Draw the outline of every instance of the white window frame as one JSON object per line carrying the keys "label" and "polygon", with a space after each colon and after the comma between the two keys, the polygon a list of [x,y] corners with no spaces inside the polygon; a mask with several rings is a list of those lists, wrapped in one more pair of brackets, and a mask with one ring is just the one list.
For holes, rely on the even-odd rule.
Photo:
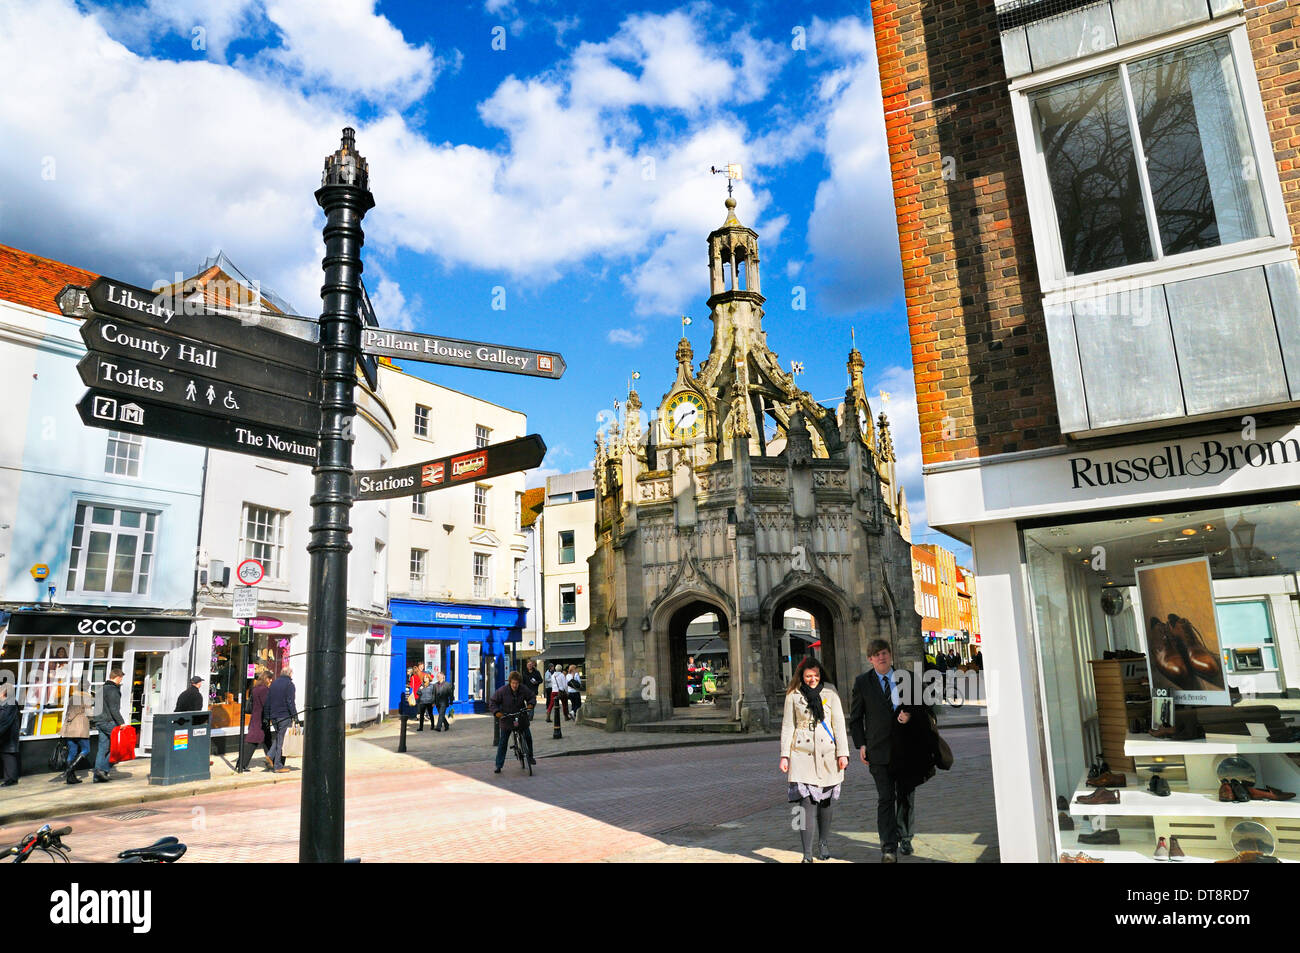
{"label": "white window frame", "polygon": [[491,438],[492,428],[486,426],[481,424],[475,424],[475,448],[478,449],[487,446],[491,443]]}
{"label": "white window frame", "polygon": [[[256,558],[263,566],[266,576],[264,583],[279,586],[288,586],[289,580],[286,554],[291,512],[244,500],[241,507],[241,517],[239,531],[239,551],[241,559]],[[250,507],[272,513],[276,518],[271,528],[278,531],[276,540],[269,542],[265,540],[254,540],[247,535]],[[272,547],[275,554],[275,565],[268,565],[268,561],[253,553],[252,544]]]}
{"label": "white window frame", "polygon": [[412,516],[416,518],[429,519],[428,512],[428,491],[420,493],[414,494],[411,499]]}
{"label": "white window frame", "polygon": [[[561,584],[558,589],[558,594],[557,605],[559,613],[558,625],[576,625],[578,615],[577,592],[576,584]],[[567,589],[573,595],[573,618],[568,620],[564,620],[564,598]]]}
{"label": "white window frame", "polygon": [[[479,528],[487,528],[490,515],[489,504],[489,491],[491,487],[485,484],[475,484],[473,491],[474,495],[473,502],[473,511],[474,527]],[[480,501],[480,490],[483,496]]]}
{"label": "white window frame", "polygon": [[[85,498],[74,498],[72,512],[73,518],[72,531],[69,535],[68,564],[68,575],[75,575],[75,585],[65,577],[66,589],[65,596],[84,596],[93,600],[110,599],[115,603],[132,603],[149,599],[158,570],[159,535],[161,531],[162,513],[158,509]],[[111,539],[105,578],[106,590],[92,590],[84,588],[88,553],[88,536],[92,531],[109,532]],[[116,591],[111,588],[119,536],[136,536],[138,540],[130,592]],[[94,508],[106,508],[115,512],[114,522],[109,526],[91,523]],[[76,514],[78,506],[85,506],[87,521],[84,525],[80,548],[75,545]],[[142,514],[141,526],[137,528],[120,526],[120,513],[128,510]],[[139,592],[142,559],[146,556],[150,557],[144,592]],[[152,549],[145,551],[145,537],[150,516],[154,520]],[[74,551],[77,556],[75,569],[71,564]],[[94,526],[103,527],[95,531]]]}
{"label": "white window frame", "polygon": [[[563,529],[557,531],[557,546],[556,557],[558,565],[572,565],[576,564],[576,531],[571,529]],[[569,547],[571,558],[566,560],[564,556],[565,551],[564,536],[567,532],[572,538],[572,541]]]}
{"label": "white window frame", "polygon": [[410,591],[414,594],[424,594],[426,587],[428,559],[428,550],[413,547],[410,551],[409,571],[410,575]]}
{"label": "white window frame", "polygon": [[[427,405],[416,403],[414,407],[413,418],[413,432],[414,436],[421,439],[432,440],[430,433],[432,413],[432,407]],[[420,433],[420,411],[425,410],[424,421],[424,432]]]}
{"label": "white window frame", "polygon": [[[1100,285],[1137,279],[1158,283],[1200,277],[1294,259],[1289,220],[1278,174],[1273,145],[1243,15],[1237,14],[1170,34],[1079,59],[1017,79],[1010,84],[1013,113],[1026,189],[1040,288],[1048,305],[1115,292]],[[1255,155],[1270,236],[1187,252],[1144,262],[1078,275],[1066,275],[1062,240],[1048,173],[1030,101],[1032,93],[1139,60],[1225,35],[1229,38],[1251,146]],[[1141,144],[1134,139],[1135,154],[1141,162]]]}
{"label": "white window frame", "polygon": [[[139,479],[143,468],[143,455],[145,439],[142,435],[126,432],[108,431],[105,446],[105,475],[124,477],[128,479]],[[138,448],[136,459],[136,472],[120,473],[109,469],[109,459],[116,460],[122,459],[116,454],[110,455],[110,449],[115,442]]]}
{"label": "white window frame", "polygon": [[[471,557],[471,584],[474,598],[484,599],[491,598],[492,590],[492,554],[486,552],[474,551]],[[478,571],[480,557],[483,561],[483,573],[481,576]]]}

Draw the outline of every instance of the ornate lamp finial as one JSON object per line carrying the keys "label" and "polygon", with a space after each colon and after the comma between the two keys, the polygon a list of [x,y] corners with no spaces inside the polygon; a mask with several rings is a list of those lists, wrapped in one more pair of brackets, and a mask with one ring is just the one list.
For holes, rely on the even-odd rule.
{"label": "ornate lamp finial", "polygon": [[368,190],[368,164],[364,158],[357,153],[355,143],[355,130],[351,127],[345,127],[342,132],[340,149],[326,158],[322,178],[322,187],[333,185],[353,185]]}

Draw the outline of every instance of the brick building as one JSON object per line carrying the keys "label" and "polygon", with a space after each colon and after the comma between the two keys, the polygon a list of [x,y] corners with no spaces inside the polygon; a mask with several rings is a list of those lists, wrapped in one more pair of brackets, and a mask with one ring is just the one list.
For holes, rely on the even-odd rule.
{"label": "brick building", "polygon": [[[1144,858],[1178,824],[1197,824],[1204,835],[1188,854],[1230,858],[1238,824],[1216,801],[1210,755],[1145,733],[1150,707],[1130,699],[1147,688],[1167,688],[1179,710],[1254,695],[1285,713],[1300,690],[1300,627],[1293,601],[1300,558],[1300,277],[1295,254],[1300,212],[1300,64],[1296,4],[1261,0],[872,0],[920,417],[928,521],[973,547],[981,629],[993,633],[986,655],[1000,845],[1005,860],[1048,860],[1081,846],[1116,860]],[[1071,802],[1098,755],[1130,773],[1124,806],[1070,807],[1121,836],[1103,850],[1078,842],[1055,810],[1058,794]],[[1157,755],[1178,766],[1169,783],[1188,794],[1184,816],[1172,817],[1145,790],[1145,765]],[[1256,758],[1256,772],[1280,788],[1300,782],[1282,747]],[[1123,690],[1106,691],[1106,654],[1124,648],[1151,657],[1113,675],[1133,678]],[[1261,822],[1276,839],[1276,809],[1260,806]]]}

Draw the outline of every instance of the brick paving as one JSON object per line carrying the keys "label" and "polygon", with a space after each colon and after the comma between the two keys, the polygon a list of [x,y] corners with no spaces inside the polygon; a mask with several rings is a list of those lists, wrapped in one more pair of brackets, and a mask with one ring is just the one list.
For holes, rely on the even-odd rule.
{"label": "brick paving", "polygon": [[[398,755],[357,736],[349,739],[346,852],[365,861],[495,861],[543,854],[553,861],[797,861],[797,845],[771,741],[622,751],[577,757],[545,757],[532,778],[508,761],[502,776],[493,775],[490,753],[480,744],[476,759],[435,765],[429,752]],[[185,862],[291,862],[297,860],[299,784],[282,784],[169,799],[139,806],[159,813],[127,821],[111,817],[129,807],[49,817],[50,823],[71,823],[74,860],[109,861],[118,850],[173,833],[190,846]],[[957,760],[952,772],[940,774],[917,792],[917,855],[912,861],[997,861],[987,733],[982,727],[946,731]],[[831,846],[839,859],[879,861],[874,824],[874,788],[864,767],[855,763],[846,781]],[[27,822],[0,827],[0,840],[11,842],[36,825]],[[415,737],[433,747],[427,731]]]}

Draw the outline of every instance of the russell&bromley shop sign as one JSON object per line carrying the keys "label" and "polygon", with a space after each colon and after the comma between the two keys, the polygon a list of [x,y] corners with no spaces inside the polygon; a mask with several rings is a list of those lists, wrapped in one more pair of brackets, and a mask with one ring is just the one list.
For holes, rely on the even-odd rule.
{"label": "russell&bromley shop sign", "polygon": [[1074,489],[1100,487],[1186,477],[1214,476],[1243,469],[1300,464],[1300,440],[1294,436],[1265,441],[1226,442],[1214,439],[1206,439],[1194,444],[1170,444],[1147,456],[1134,456],[1113,460],[1096,460],[1088,456],[1068,457]]}

